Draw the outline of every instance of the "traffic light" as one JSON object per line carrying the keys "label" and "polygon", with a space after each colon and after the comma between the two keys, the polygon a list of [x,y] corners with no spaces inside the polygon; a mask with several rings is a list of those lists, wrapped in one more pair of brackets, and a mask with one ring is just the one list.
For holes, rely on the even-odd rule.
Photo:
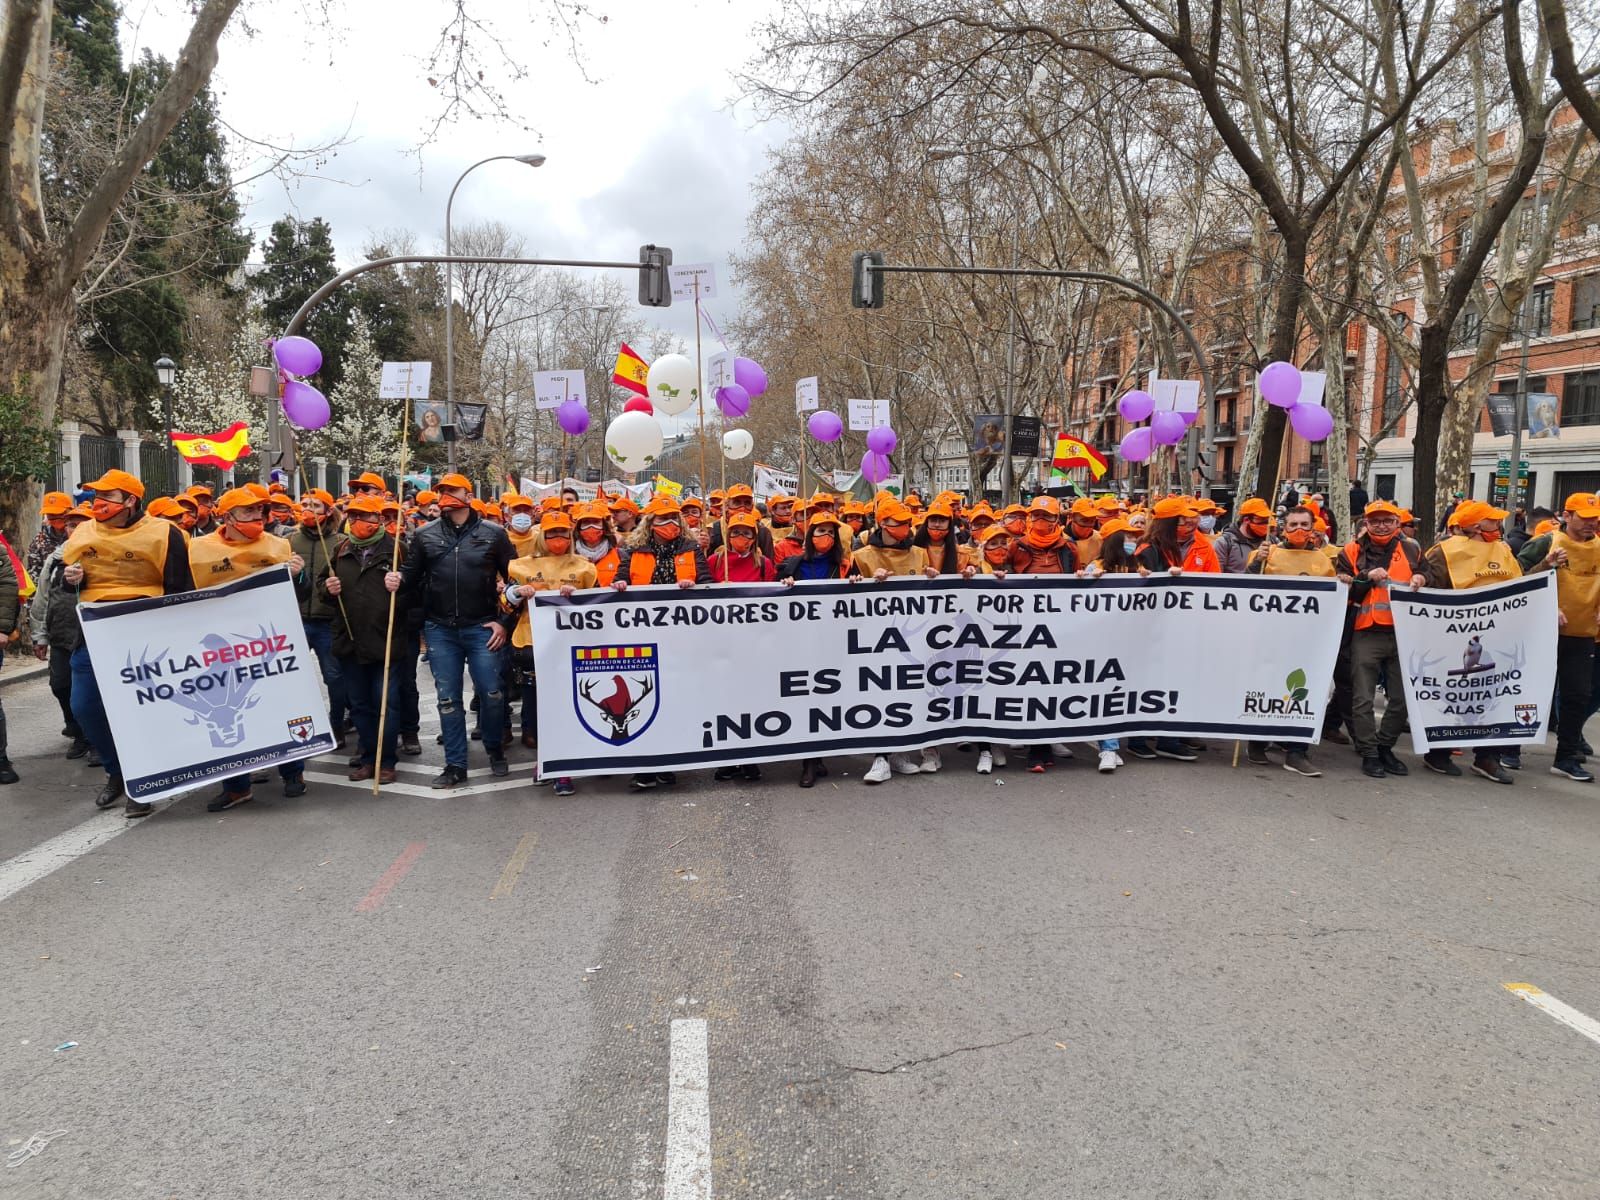
{"label": "traffic light", "polygon": [[639,257],[640,262],[638,300],[641,305],[652,307],[670,307],[672,298],[668,268],[673,263],[672,249],[650,245],[640,246]]}
{"label": "traffic light", "polygon": [[853,308],[876,309],[884,306],[884,277],[882,271],[868,268],[883,268],[886,259],[882,252],[866,251],[854,253],[852,261],[852,280],[851,303]]}

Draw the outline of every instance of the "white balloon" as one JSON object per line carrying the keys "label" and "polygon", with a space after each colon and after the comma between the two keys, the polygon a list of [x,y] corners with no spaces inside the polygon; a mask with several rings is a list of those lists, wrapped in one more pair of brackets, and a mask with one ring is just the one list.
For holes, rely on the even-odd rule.
{"label": "white balloon", "polygon": [[700,395],[694,362],[683,354],[669,354],[656,359],[648,369],[647,386],[652,403],[659,412],[669,415],[681,414],[698,402]]}
{"label": "white balloon", "polygon": [[660,456],[664,441],[661,425],[653,415],[638,411],[625,412],[612,421],[606,432],[605,441],[606,455],[615,465],[628,472],[639,472],[651,467]]}
{"label": "white balloon", "polygon": [[750,432],[744,429],[733,429],[724,433],[722,441],[723,451],[727,458],[737,460],[747,458],[754,450],[754,440]]}

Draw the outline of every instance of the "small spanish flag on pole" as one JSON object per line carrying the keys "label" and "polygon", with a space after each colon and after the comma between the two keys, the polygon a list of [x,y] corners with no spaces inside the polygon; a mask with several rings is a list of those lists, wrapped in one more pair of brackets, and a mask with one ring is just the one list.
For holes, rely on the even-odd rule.
{"label": "small spanish flag on pole", "polygon": [[612,382],[616,385],[642,396],[648,397],[647,377],[648,373],[648,364],[632,349],[626,343],[622,343],[614,368]]}
{"label": "small spanish flag on pole", "polygon": [[198,434],[174,432],[169,435],[181,456],[192,464],[210,465],[225,469],[234,465],[240,457],[250,452],[247,422],[237,422],[222,431],[212,434]]}
{"label": "small spanish flag on pole", "polygon": [[1088,467],[1093,480],[1099,481],[1109,469],[1106,459],[1083,441],[1060,433],[1057,438],[1051,465],[1054,471],[1064,473],[1067,469],[1075,467]]}

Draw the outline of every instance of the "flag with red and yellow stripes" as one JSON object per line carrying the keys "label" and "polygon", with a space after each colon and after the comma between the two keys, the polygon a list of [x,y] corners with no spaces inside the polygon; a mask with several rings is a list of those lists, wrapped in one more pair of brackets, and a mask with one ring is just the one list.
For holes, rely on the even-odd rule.
{"label": "flag with red and yellow stripes", "polygon": [[220,432],[212,434],[197,434],[173,432],[169,436],[181,456],[190,463],[227,468],[235,464],[239,458],[251,451],[247,423],[240,421]]}
{"label": "flag with red and yellow stripes", "polygon": [[644,359],[625,343],[622,343],[614,368],[612,383],[642,396],[648,397],[648,388],[647,384],[648,366]]}
{"label": "flag with red and yellow stripes", "polygon": [[1099,481],[1108,469],[1107,460],[1082,440],[1060,433],[1057,438],[1051,464],[1054,471],[1063,472],[1072,467],[1089,467],[1093,480]]}

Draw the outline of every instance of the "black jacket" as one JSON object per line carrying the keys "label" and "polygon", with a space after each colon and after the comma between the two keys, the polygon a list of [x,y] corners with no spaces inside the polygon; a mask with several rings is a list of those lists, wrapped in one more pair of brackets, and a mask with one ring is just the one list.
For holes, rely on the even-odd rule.
{"label": "black jacket", "polygon": [[426,621],[459,628],[500,619],[498,579],[507,577],[508,566],[516,554],[504,529],[484,521],[475,512],[459,527],[443,517],[422,527],[411,537],[402,569],[404,593],[418,603]]}
{"label": "black jacket", "polygon": [[[342,537],[329,543],[333,563],[324,563],[314,585],[319,600],[332,609],[333,653],[340,657],[353,657],[359,662],[376,665],[384,661],[385,633],[389,628],[389,595],[383,581],[393,561],[394,540],[385,535],[365,549]],[[392,643],[394,659],[400,657],[407,627],[407,615],[413,601],[402,592],[397,595]],[[338,597],[329,596],[325,587],[330,571],[340,579],[341,591]]]}

